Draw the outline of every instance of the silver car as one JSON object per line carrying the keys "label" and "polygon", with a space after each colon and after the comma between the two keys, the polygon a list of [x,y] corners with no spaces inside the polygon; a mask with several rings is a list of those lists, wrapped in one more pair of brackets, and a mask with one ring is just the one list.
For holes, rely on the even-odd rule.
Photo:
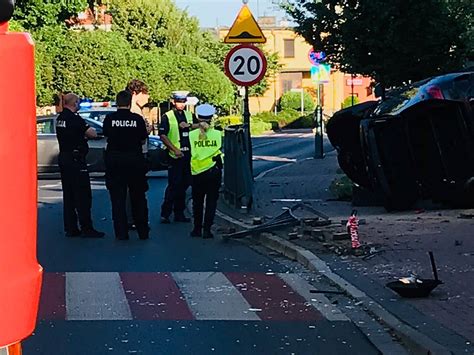
{"label": "silver car", "polygon": [[[56,121],[57,115],[43,116],[37,117],[37,162],[38,174],[41,175],[52,173],[57,173],[60,171],[58,163],[59,145],[56,136]],[[87,162],[90,172],[105,172],[104,153],[106,145],[106,139],[103,135],[102,120],[89,117],[95,114],[90,110],[90,115],[81,113],[81,117],[83,117],[88,125],[96,130],[98,135],[97,139],[89,140],[89,152],[87,156]],[[168,168],[159,162],[160,155],[159,151],[163,148],[163,144],[158,136],[150,136],[148,140],[148,153],[150,166],[153,171],[165,170]],[[104,111],[100,109],[100,116],[104,115]],[[108,113],[113,112],[113,110],[106,112]]]}

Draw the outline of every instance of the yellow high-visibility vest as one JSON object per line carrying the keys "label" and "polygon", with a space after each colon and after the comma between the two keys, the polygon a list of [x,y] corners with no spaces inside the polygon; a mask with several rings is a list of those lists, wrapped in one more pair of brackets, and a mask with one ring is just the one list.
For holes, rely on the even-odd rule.
{"label": "yellow high-visibility vest", "polygon": [[[179,128],[178,120],[173,109],[165,113],[168,118],[169,124],[169,131],[167,136],[170,141],[176,148],[181,149],[180,141]],[[192,113],[188,111],[184,111],[187,123],[191,125],[193,124],[193,120]],[[169,154],[172,158],[176,159],[175,155],[170,149]]]}
{"label": "yellow high-visibility vest", "polygon": [[191,156],[191,169],[192,175],[197,175],[206,171],[215,166],[216,162],[212,159],[218,155],[222,155],[221,151],[222,143],[222,135],[220,131],[210,128],[206,133],[205,137],[200,137],[201,131],[197,129],[190,132]]}

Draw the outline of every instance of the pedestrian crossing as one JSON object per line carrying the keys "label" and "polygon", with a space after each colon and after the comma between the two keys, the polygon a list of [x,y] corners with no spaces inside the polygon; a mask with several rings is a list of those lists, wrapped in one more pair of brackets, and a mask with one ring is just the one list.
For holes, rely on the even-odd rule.
{"label": "pedestrian crossing", "polygon": [[216,272],[146,272],[68,272],[64,273],[45,273],[38,319],[43,320],[95,321],[146,320],[152,321],[169,320],[224,321],[317,321],[325,319],[332,321],[348,321],[344,314],[322,295],[313,296],[309,291],[314,288],[296,274]]}

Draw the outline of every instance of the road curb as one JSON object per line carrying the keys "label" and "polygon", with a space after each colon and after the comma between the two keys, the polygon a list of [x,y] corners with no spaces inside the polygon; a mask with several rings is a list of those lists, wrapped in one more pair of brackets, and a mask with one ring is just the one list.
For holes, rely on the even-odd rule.
{"label": "road curb", "polygon": [[[352,297],[362,304],[367,311],[376,317],[379,322],[392,329],[395,335],[415,354],[453,354],[447,348],[402,321],[384,308],[373,299],[346,280],[331,270],[327,263],[310,251],[305,249],[279,237],[268,233],[263,233],[254,238],[260,243],[268,248],[283,255],[288,258],[296,261],[308,269],[322,274]],[[249,228],[250,226],[223,213],[218,211],[218,217],[223,219],[227,222],[243,227]]]}

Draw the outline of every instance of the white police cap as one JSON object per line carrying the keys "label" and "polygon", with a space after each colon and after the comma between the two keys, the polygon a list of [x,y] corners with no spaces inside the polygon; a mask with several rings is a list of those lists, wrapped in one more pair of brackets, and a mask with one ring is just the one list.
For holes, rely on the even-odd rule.
{"label": "white police cap", "polygon": [[215,115],[216,111],[215,107],[209,104],[203,104],[196,107],[196,115],[201,119],[213,119],[211,118]]}
{"label": "white police cap", "polygon": [[173,91],[172,94],[172,98],[175,100],[186,100],[189,94],[189,91]]}

